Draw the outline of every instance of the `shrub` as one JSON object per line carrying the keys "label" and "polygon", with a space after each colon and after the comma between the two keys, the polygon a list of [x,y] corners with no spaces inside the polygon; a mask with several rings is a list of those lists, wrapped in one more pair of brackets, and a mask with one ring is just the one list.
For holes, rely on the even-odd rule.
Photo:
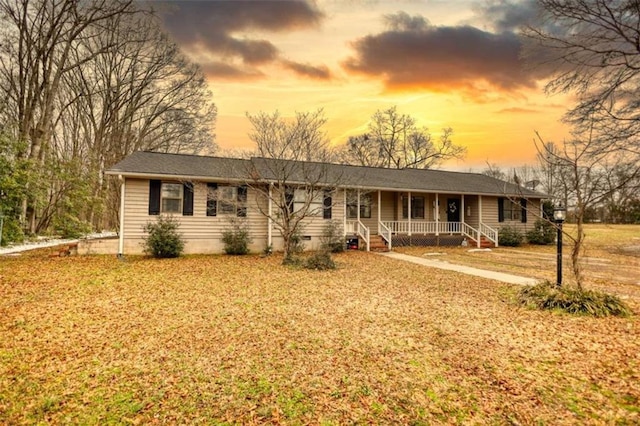
{"label": "shrub", "polygon": [[24,241],[24,234],[18,220],[12,217],[6,216],[3,218],[2,234],[0,237],[0,246],[4,246],[10,243],[20,243]]}
{"label": "shrub", "polygon": [[336,265],[331,256],[330,251],[323,250],[315,253],[310,257],[306,261],[303,266],[308,269],[321,270],[327,270],[336,269]]}
{"label": "shrub", "polygon": [[337,221],[331,221],[327,222],[323,230],[320,241],[322,250],[331,252],[332,253],[337,253],[345,251],[345,242],[342,228],[341,224]]}
{"label": "shrub", "polygon": [[79,238],[90,233],[92,229],[91,224],[85,221],[83,221],[70,214],[63,214],[63,215],[56,217],[53,222],[53,228],[55,232],[63,238],[67,239],[72,238],[72,239]]}
{"label": "shrub", "polygon": [[178,232],[179,222],[171,217],[166,217],[160,216],[156,222],[148,222],[143,229],[149,235],[143,240],[144,252],[157,258],[171,258],[180,256],[184,249],[184,242],[181,235]]}
{"label": "shrub", "polygon": [[249,253],[249,245],[252,241],[252,240],[245,222],[240,220],[232,219],[230,228],[224,231],[222,240],[224,244],[224,250],[226,254],[233,255],[245,255]]}
{"label": "shrub", "polygon": [[527,241],[532,244],[543,245],[547,245],[555,243],[556,232],[556,228],[553,223],[546,220],[539,219],[534,223],[534,228],[527,232],[526,235]]}
{"label": "shrub", "polygon": [[558,310],[572,314],[582,314],[596,317],[615,316],[629,316],[631,311],[624,302],[615,296],[597,291],[565,286],[560,287],[548,281],[536,285],[523,288],[519,293],[518,300],[521,304],[531,307],[543,310]]}
{"label": "shrub", "polygon": [[510,226],[506,226],[499,229],[499,245],[506,246],[515,247],[519,246],[522,242],[524,238],[523,234],[516,228]]}

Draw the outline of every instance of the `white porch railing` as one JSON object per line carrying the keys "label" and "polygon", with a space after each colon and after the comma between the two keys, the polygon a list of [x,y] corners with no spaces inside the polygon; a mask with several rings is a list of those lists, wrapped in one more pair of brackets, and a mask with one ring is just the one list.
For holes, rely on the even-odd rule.
{"label": "white porch railing", "polygon": [[379,235],[386,241],[388,246],[388,250],[392,250],[392,232],[390,228],[386,226],[383,222],[379,221]]}
{"label": "white porch railing", "polygon": [[370,252],[370,232],[369,228],[364,225],[361,221],[355,220],[357,221],[346,221],[346,231],[351,233],[356,234],[362,238],[366,244],[366,250]]}
{"label": "white porch railing", "polygon": [[472,229],[474,229],[463,223],[459,222],[411,221],[382,221],[381,224],[390,230],[392,234],[421,234],[425,235],[430,234],[445,234],[449,233],[454,234],[462,234],[466,228],[462,229],[464,225]]}
{"label": "white porch railing", "polygon": [[480,223],[479,232],[480,230],[480,235],[484,235],[488,240],[492,241],[495,245],[495,247],[498,247],[498,231],[488,226],[483,223]]}
{"label": "white porch railing", "polygon": [[471,239],[476,241],[479,248],[480,240],[480,231],[472,227],[466,223],[461,223],[461,234]]}

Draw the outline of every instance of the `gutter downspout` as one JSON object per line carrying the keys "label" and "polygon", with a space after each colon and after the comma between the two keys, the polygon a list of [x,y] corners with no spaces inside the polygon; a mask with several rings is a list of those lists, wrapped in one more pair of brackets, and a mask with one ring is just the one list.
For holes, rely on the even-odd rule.
{"label": "gutter downspout", "polygon": [[120,260],[124,258],[124,227],[125,205],[125,185],[126,179],[122,175],[118,175],[118,178],[121,182],[120,216],[119,235],[119,239],[118,252],[117,256]]}
{"label": "gutter downspout", "polygon": [[268,194],[268,219],[267,240],[267,247],[272,247],[272,193],[273,183],[269,183]]}

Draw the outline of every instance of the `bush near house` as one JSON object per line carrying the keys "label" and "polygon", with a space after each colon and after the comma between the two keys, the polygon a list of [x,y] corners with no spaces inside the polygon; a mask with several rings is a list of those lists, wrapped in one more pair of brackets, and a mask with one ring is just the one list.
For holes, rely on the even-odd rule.
{"label": "bush near house", "polygon": [[222,240],[224,244],[224,250],[226,254],[233,255],[245,255],[249,253],[249,244],[253,241],[249,233],[248,228],[245,222],[234,219],[232,219],[230,228],[223,231],[223,236]]}
{"label": "bush near house", "polygon": [[306,269],[321,270],[329,270],[336,269],[336,265],[329,251],[322,250],[315,253],[305,261],[304,266]]}
{"label": "bush near house", "polygon": [[160,216],[156,222],[148,222],[143,229],[149,235],[143,240],[144,252],[156,258],[170,258],[179,257],[182,253],[184,249],[184,242],[181,235],[178,232],[179,222],[172,217],[166,217]]}
{"label": "bush near house", "polygon": [[520,246],[524,239],[524,236],[516,227],[506,226],[499,229],[499,245],[503,246],[507,246],[514,247]]}
{"label": "bush near house", "polygon": [[341,224],[338,221],[332,220],[325,225],[321,238],[322,249],[329,252],[333,253],[337,253],[345,251],[345,241],[343,232]]}
{"label": "bush near house", "polygon": [[530,244],[541,245],[549,245],[555,243],[556,233],[556,228],[554,224],[547,220],[539,219],[534,223],[534,228],[527,232],[526,235],[527,240]]}

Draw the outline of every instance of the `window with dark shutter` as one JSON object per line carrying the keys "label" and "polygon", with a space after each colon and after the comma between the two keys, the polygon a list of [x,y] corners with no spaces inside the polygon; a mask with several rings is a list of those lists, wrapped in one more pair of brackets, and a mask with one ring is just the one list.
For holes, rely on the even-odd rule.
{"label": "window with dark shutter", "polygon": [[193,183],[184,183],[183,186],[183,205],[182,212],[183,216],[193,216],[194,206],[193,207],[194,196]]}
{"label": "window with dark shutter", "polygon": [[323,203],[323,219],[331,219],[332,217],[332,198],[331,193],[330,191],[326,191],[324,192]]}
{"label": "window with dark shutter", "polygon": [[521,212],[521,221],[522,223],[526,223],[527,221],[527,200],[523,198],[523,199],[520,200]]}
{"label": "window with dark shutter", "polygon": [[500,222],[504,222],[505,218],[504,217],[504,198],[500,197],[499,199],[498,197],[498,221]]}
{"label": "window with dark shutter", "polygon": [[217,183],[207,183],[207,194],[206,201],[207,199],[206,210],[206,216],[217,216],[217,187],[218,187]]}
{"label": "window with dark shutter", "polygon": [[237,192],[237,217],[247,217],[247,186],[243,185],[238,187]]}
{"label": "window with dark shutter", "polygon": [[294,211],[295,192],[294,188],[287,187],[285,191],[285,203],[287,210],[288,208],[289,213],[293,213]]}
{"label": "window with dark shutter", "polygon": [[160,213],[161,188],[162,184],[160,180],[150,180],[149,191],[149,198],[148,215],[159,215]]}

